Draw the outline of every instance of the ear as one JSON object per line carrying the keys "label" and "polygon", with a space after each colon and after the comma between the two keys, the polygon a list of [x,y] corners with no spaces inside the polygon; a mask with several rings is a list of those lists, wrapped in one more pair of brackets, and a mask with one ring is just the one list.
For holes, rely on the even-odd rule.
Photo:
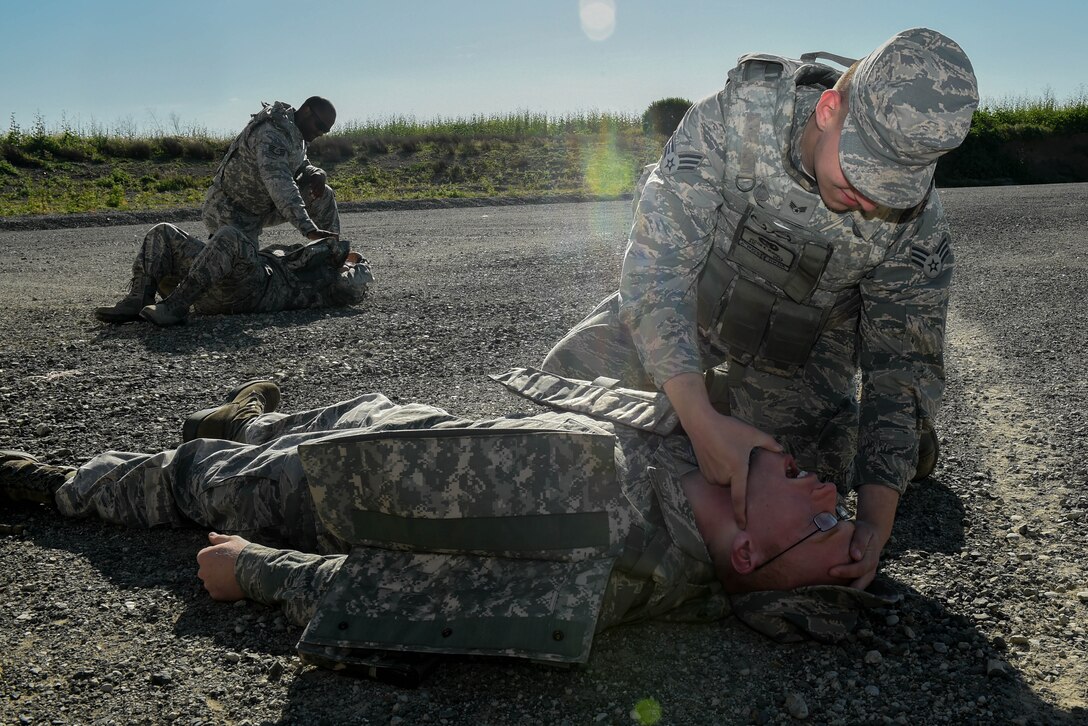
{"label": "ear", "polygon": [[838,116],[843,109],[843,98],[839,91],[832,89],[828,89],[822,93],[815,110],[814,115],[817,126],[821,131],[825,131]]}
{"label": "ear", "polygon": [[740,531],[735,537],[733,541],[730,555],[733,568],[739,575],[745,575],[751,572],[755,568],[751,537],[746,531]]}

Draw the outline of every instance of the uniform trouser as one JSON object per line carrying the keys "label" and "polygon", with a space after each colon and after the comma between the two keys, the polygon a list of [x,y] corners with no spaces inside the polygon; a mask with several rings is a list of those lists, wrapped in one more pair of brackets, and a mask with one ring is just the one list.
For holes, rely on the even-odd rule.
{"label": "uniform trouser", "polygon": [[[849,323],[827,331],[820,337],[802,371],[792,378],[746,368],[729,372],[729,409],[732,415],[772,435],[786,447],[804,469],[814,471],[843,488],[852,486],[854,477],[853,461],[857,450],[858,422],[856,336],[853,324]],[[642,364],[629,332],[619,317],[619,293],[605,300],[553,347],[542,364],[542,369],[560,375],[588,380],[601,376],[618,379],[621,386],[650,390],[657,388]],[[723,364],[723,360],[706,353],[704,368],[709,369]]]}
{"label": "uniform trouser", "polygon": [[161,223],[149,229],[133,267],[134,275],[143,273],[156,283],[160,293],[179,308],[194,305],[205,314],[256,312],[270,279],[264,263],[251,241],[236,228],[224,226],[205,242],[170,224]]}
{"label": "uniform trouser", "polygon": [[[275,226],[289,221],[275,208],[265,215],[253,214],[233,201],[227,194],[216,186],[212,186],[207,193],[202,209],[202,217],[210,236],[226,225],[234,227],[250,238],[257,246],[259,236],[265,227]],[[319,229],[339,234],[340,230],[340,220],[334,190],[326,185],[324,194],[320,197],[314,197],[308,182],[309,177],[305,175],[299,180],[299,190],[308,214]]]}
{"label": "uniform trouser", "polygon": [[64,515],[74,517],[96,516],[102,520],[133,527],[200,527],[227,533],[237,533],[266,544],[322,553],[347,551],[346,544],[335,539],[317,521],[305,475],[297,453],[297,445],[335,431],[351,429],[382,430],[466,425],[466,421],[437,408],[417,404],[396,405],[380,394],[369,394],[325,407],[289,415],[278,413],[266,414],[251,421],[242,432],[246,443],[212,439],[197,439],[156,455],[111,451],[100,454],[79,468],[77,474],[56,493],[56,505]]}

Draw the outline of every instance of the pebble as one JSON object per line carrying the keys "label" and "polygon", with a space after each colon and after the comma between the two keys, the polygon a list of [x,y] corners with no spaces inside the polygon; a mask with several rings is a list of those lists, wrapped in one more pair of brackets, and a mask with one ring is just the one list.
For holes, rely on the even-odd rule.
{"label": "pebble", "polygon": [[238,653],[234,652],[227,652],[224,656],[225,661],[232,664],[236,664],[240,661],[241,657]]}
{"label": "pebble", "polygon": [[986,667],[986,675],[989,677],[995,677],[1007,675],[1007,666],[1000,660],[992,658],[987,660]]}
{"label": "pebble", "polygon": [[1009,642],[1014,645],[1021,646],[1029,646],[1030,642],[1029,638],[1023,635],[1013,635],[1009,637]]}
{"label": "pebble", "polygon": [[864,657],[864,663],[871,665],[879,665],[883,663],[883,657],[879,650],[869,650]]}
{"label": "pebble", "polygon": [[932,648],[936,653],[943,654],[948,652],[948,645],[941,641],[937,641],[932,644]]}
{"label": "pebble", "polygon": [[1088,590],[1083,591],[1078,591],[1075,596],[1082,602],[1088,603]]}
{"label": "pebble", "polygon": [[866,694],[870,696],[875,697],[880,695],[880,687],[871,684],[866,686],[864,690]]}
{"label": "pebble", "polygon": [[796,693],[791,693],[786,696],[785,703],[786,709],[793,718],[800,720],[808,719],[809,714],[809,710],[805,701],[801,695]]}

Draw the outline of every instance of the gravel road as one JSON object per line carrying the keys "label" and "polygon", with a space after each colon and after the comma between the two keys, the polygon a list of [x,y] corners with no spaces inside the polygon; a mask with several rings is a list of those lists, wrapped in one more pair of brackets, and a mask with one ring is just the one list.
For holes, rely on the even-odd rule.
{"label": "gravel road", "polygon": [[[301,665],[293,650],[300,631],[261,605],[212,603],[194,576],[201,531],[133,531],[93,521],[62,521],[41,508],[0,509],[0,526],[23,530],[0,539],[0,723],[387,724],[635,723],[633,709],[660,710],[662,724],[1088,723],[1088,382],[1085,359],[1088,184],[945,190],[958,264],[948,338],[948,392],[939,423],[944,456],[934,477],[908,491],[887,554],[882,576],[904,596],[897,606],[865,615],[856,636],[840,646],[773,645],[731,619],[709,627],[659,623],[616,629],[597,638],[589,666],[575,671],[484,661],[451,661],[410,692]],[[616,285],[630,202],[614,202],[356,213],[345,215],[344,235],[360,242],[378,277],[369,301],[355,310],[196,318],[183,329],[99,325],[89,311],[121,295],[143,225],[0,232],[0,448],[24,447],[54,463],[77,464],[103,449],[157,450],[176,444],[185,415],[218,400],[233,384],[255,376],[276,377],[288,411],[376,389],[399,401],[423,400],[472,417],[531,410],[484,377],[513,364],[537,364],[552,343]],[[290,241],[291,233],[278,229],[266,241]]]}

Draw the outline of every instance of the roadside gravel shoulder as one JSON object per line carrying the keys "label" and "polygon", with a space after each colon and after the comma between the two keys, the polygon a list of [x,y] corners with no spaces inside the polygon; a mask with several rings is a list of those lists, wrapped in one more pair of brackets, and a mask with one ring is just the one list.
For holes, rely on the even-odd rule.
{"label": "roadside gravel shoulder", "polygon": [[[904,596],[895,606],[865,614],[855,635],[842,645],[774,645],[731,619],[710,626],[663,622],[620,628],[598,636],[588,667],[569,671],[489,661],[456,660],[445,664],[419,689],[408,691],[302,666],[293,649],[300,632],[267,607],[213,604],[199,587],[193,559],[205,536],[198,530],[134,531],[95,521],[60,520],[39,508],[0,509],[0,524],[22,532],[0,538],[0,723],[288,724],[639,723],[632,714],[660,709],[662,724],[917,724],[1072,724],[1088,722],[1088,577],[1083,559],[1088,541],[1088,367],[1084,359],[1083,290],[1088,288],[1085,185],[944,191],[954,234],[957,264],[948,341],[948,394],[938,421],[944,455],[934,477],[907,491],[881,576]],[[615,286],[628,226],[628,201],[594,203],[387,210],[345,214],[344,235],[361,243],[378,276],[371,298],[353,310],[200,317],[178,330],[98,325],[89,310],[121,293],[138,237],[151,220],[122,226],[0,231],[0,448],[24,447],[54,463],[77,464],[104,449],[151,451],[176,445],[182,420],[248,377],[273,376],[283,385],[285,410],[298,410],[373,389],[401,402],[426,401],[470,417],[533,410],[486,379],[485,374],[540,361],[550,345]],[[290,230],[275,230],[266,242],[290,241]]]}

